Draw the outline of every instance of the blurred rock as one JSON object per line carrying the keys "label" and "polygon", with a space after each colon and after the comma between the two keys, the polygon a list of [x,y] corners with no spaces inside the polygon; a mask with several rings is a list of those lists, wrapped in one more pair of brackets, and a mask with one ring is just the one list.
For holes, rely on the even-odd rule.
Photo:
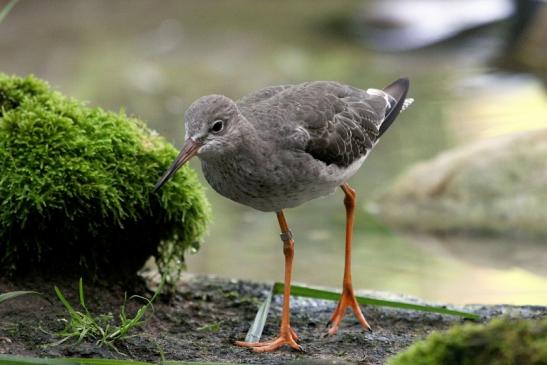
{"label": "blurred rock", "polygon": [[547,136],[547,129],[508,135],[495,139],[481,141],[443,153],[432,160],[416,165],[403,175],[381,199],[378,209],[379,214],[389,224],[410,230],[436,232],[469,232],[483,234],[543,238],[547,238]]}

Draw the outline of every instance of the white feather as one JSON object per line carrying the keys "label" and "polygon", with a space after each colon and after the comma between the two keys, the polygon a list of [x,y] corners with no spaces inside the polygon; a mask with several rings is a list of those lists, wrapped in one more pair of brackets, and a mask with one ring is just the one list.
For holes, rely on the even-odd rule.
{"label": "white feather", "polygon": [[401,112],[405,111],[414,101],[414,99],[412,98],[406,98],[401,109]]}

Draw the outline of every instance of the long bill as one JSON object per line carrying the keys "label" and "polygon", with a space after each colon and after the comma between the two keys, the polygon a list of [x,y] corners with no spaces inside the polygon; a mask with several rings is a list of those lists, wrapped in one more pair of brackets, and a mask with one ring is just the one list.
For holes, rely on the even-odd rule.
{"label": "long bill", "polygon": [[185,142],[179,154],[170,167],[158,181],[154,187],[153,192],[157,192],[175,173],[179,168],[183,166],[186,162],[196,155],[201,146],[202,145],[189,138]]}

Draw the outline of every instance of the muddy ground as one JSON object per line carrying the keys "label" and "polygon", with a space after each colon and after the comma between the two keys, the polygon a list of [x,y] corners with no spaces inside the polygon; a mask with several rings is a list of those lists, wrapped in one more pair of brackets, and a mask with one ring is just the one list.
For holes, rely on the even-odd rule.
{"label": "muddy ground", "polygon": [[[162,355],[170,360],[279,364],[294,360],[324,360],[365,364],[384,364],[386,359],[432,331],[445,329],[454,324],[463,322],[459,318],[419,312],[364,306],[365,315],[375,332],[371,333],[363,331],[352,315],[347,316],[338,334],[332,337],[325,337],[325,325],[336,304],[332,302],[304,299],[292,300],[292,325],[299,335],[305,354],[287,348],[271,354],[259,354],[234,346],[233,342],[244,338],[260,303],[268,291],[269,285],[201,276],[187,277],[175,296],[160,297],[147,317],[145,325],[133,332],[134,336],[116,344],[118,351],[86,341],[78,344],[74,341],[54,346],[50,344],[60,339],[54,334],[63,328],[62,318],[68,318],[65,309],[55,297],[53,286],[58,285],[73,304],[77,305],[77,280],[60,279],[48,280],[41,278],[28,279],[20,283],[12,283],[0,278],[0,293],[15,290],[36,290],[45,294],[52,303],[36,296],[21,297],[0,305],[0,354],[11,354],[41,357],[97,357],[130,359],[159,362]],[[91,313],[112,313],[116,318],[124,297],[124,290],[121,285],[104,284],[86,285],[86,300]],[[480,313],[484,320],[503,314],[521,317],[543,317],[547,315],[547,309],[542,307],[480,306],[469,306],[465,309]],[[262,339],[267,339],[277,334],[280,311],[281,298],[276,296]],[[151,295],[144,284],[137,284],[129,294]],[[138,306],[132,301],[128,307],[131,314]]]}

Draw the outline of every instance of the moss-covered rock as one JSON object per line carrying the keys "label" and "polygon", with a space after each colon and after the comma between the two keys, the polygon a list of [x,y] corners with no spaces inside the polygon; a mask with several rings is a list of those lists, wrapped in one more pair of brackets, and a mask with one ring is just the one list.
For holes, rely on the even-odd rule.
{"label": "moss-covered rock", "polygon": [[149,255],[156,255],[161,266],[171,265],[180,266],[186,249],[197,248],[208,221],[208,204],[195,172],[185,166],[166,187],[156,194],[151,193],[154,184],[178,153],[175,148],[146,128],[143,122],[120,113],[106,112],[99,108],[91,108],[51,90],[47,84],[33,77],[20,78],[0,75],[0,273],[28,272],[34,270],[50,272],[84,272],[98,274],[133,274]]}
{"label": "moss-covered rock", "polygon": [[486,325],[469,324],[456,326],[444,333],[434,333],[424,340],[413,345],[406,351],[396,356],[389,361],[389,365],[542,365],[547,364],[547,319],[539,320],[511,320],[506,318],[494,320]]}

